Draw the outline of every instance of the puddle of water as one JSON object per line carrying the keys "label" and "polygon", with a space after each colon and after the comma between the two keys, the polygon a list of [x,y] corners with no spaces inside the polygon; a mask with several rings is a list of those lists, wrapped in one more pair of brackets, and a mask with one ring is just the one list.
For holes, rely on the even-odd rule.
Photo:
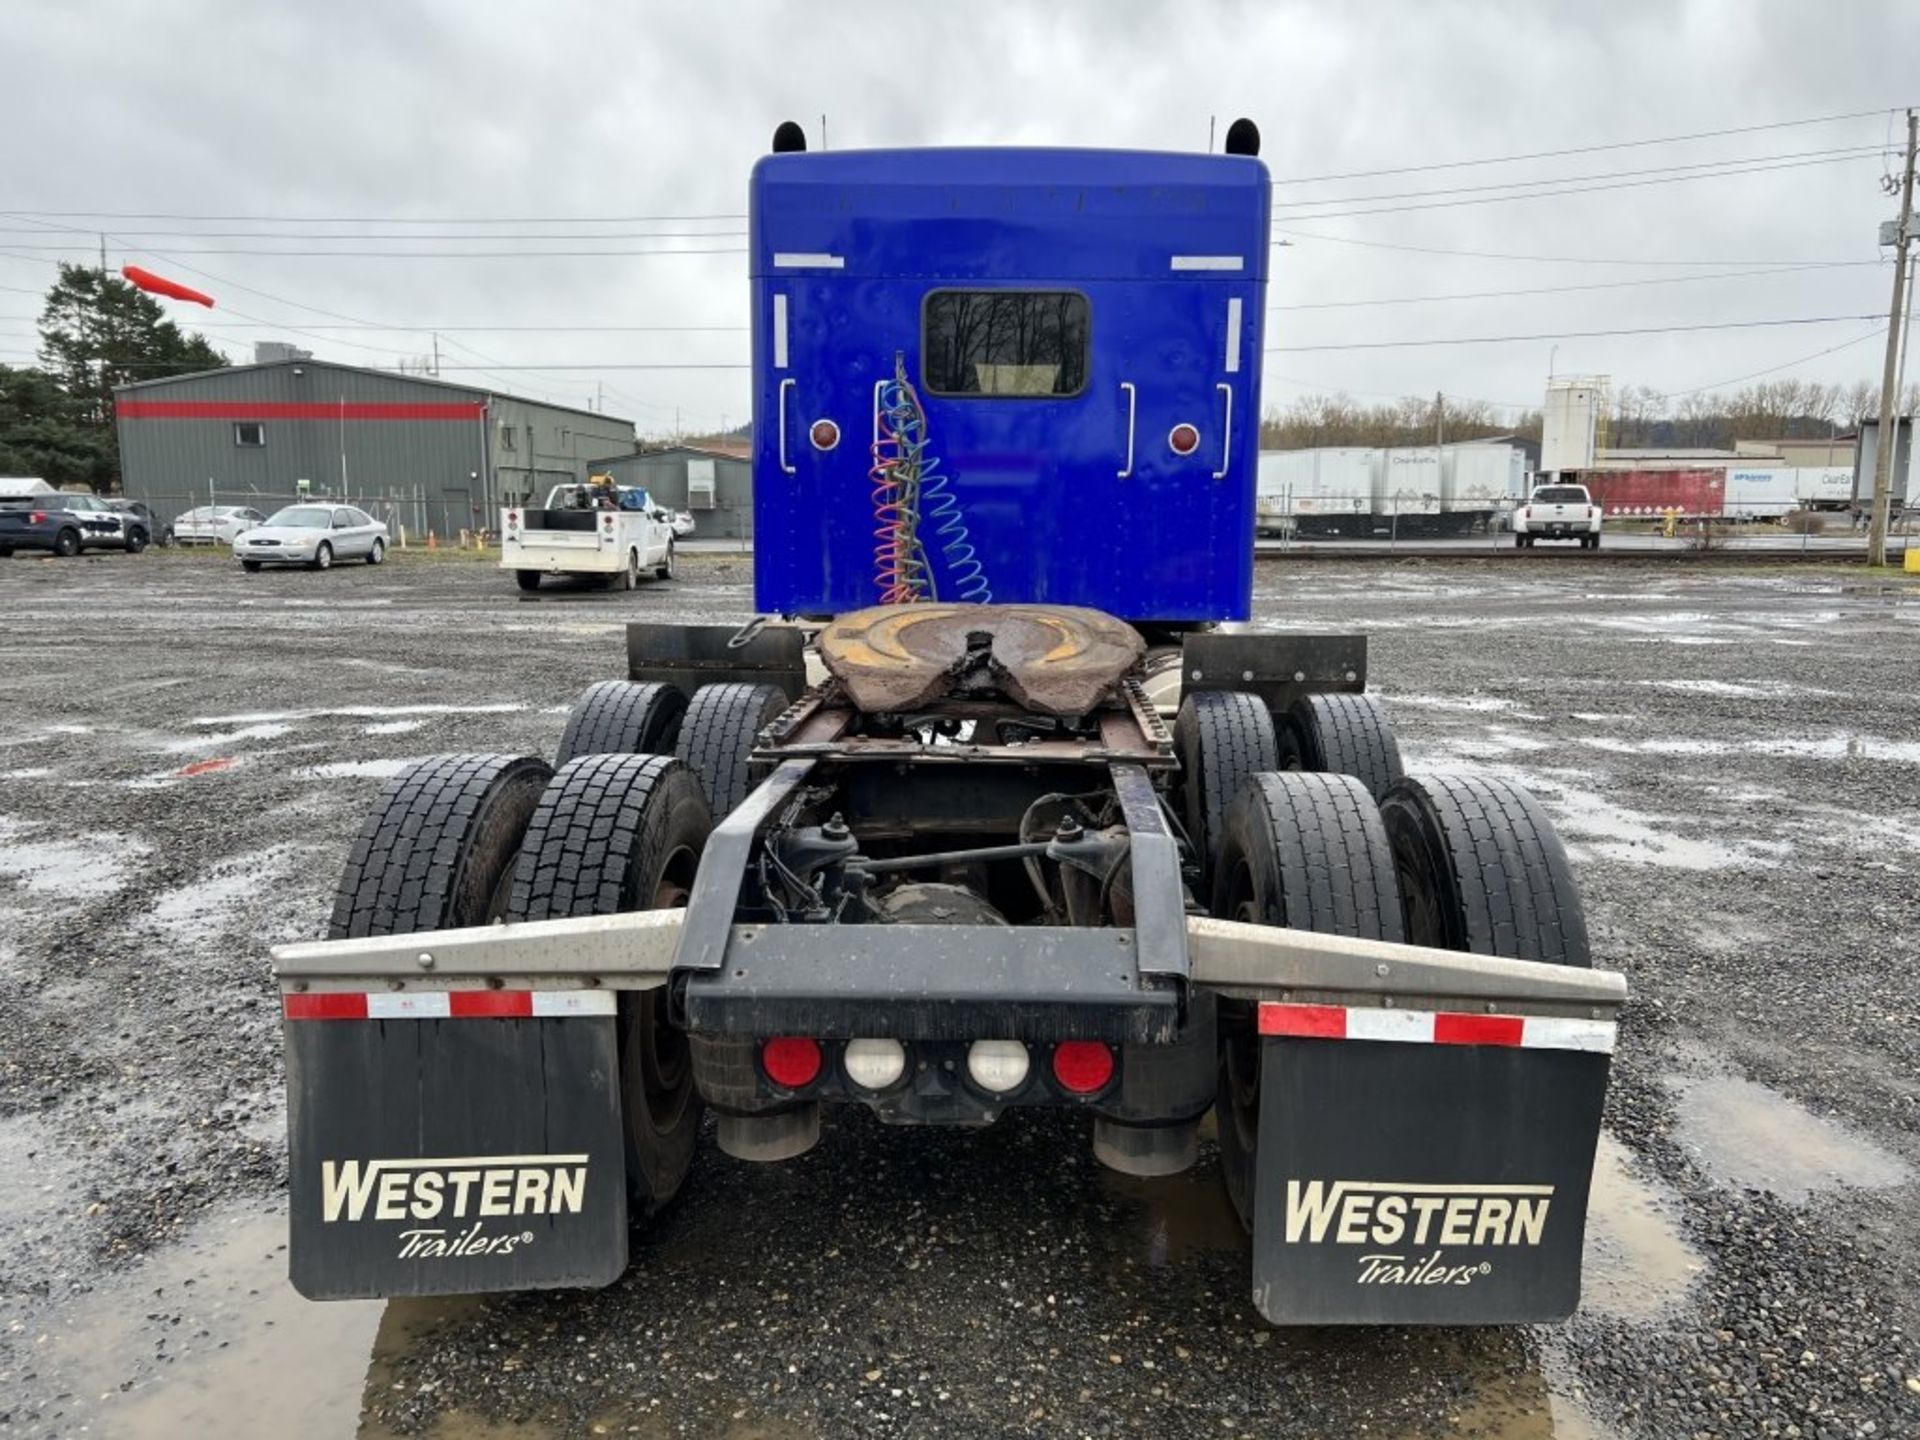
{"label": "puddle of water", "polygon": [[355,761],[330,762],[308,767],[300,772],[303,776],[325,779],[348,778],[392,778],[417,762],[421,756]]}
{"label": "puddle of water", "polygon": [[1677,1118],[1674,1140],[1718,1182],[1733,1187],[1763,1190],[1790,1202],[1802,1202],[1816,1190],[1835,1187],[1884,1188],[1905,1183],[1913,1174],[1904,1161],[1843,1124],[1816,1115],[1771,1088],[1736,1075],[1720,1074],[1670,1076],[1666,1083],[1676,1098]]}
{"label": "puddle of water", "polygon": [[1679,1206],[1663,1185],[1636,1177],[1628,1167],[1628,1152],[1612,1135],[1603,1133],[1596,1155],[1583,1258],[1582,1309],[1629,1321],[1652,1321],[1679,1306],[1705,1262],[1687,1242],[1674,1219]]}
{"label": "puddle of water", "polygon": [[28,838],[36,828],[0,816],[0,879],[12,879],[30,891],[55,895],[70,900],[97,899],[117,892],[126,882],[130,867],[148,851],[146,846],[133,838],[111,832],[93,833],[80,840],[32,840]]}
{"label": "puddle of water", "polygon": [[1663,819],[1620,806],[1595,793],[1566,782],[1536,777],[1534,784],[1576,859],[1591,856],[1625,863],[1684,870],[1710,870],[1759,863],[1761,854],[1783,852],[1786,847],[1771,843],[1737,845],[1677,834],[1662,827]]}
{"label": "puddle of water", "polygon": [[38,780],[52,777],[55,772],[49,768],[29,768],[0,771],[0,779],[9,780]]}
{"label": "puddle of water", "polygon": [[400,719],[369,724],[361,728],[364,735],[387,735],[409,733],[422,729],[427,722],[421,719]]}
{"label": "puddle of water", "polygon": [[1385,692],[1382,696],[1392,704],[1449,711],[1484,713],[1510,711],[1518,708],[1517,702],[1493,697],[1445,697],[1421,694],[1404,694]]}
{"label": "puddle of water", "polygon": [[228,726],[286,725],[315,719],[333,717],[376,719],[407,716],[514,713],[528,708],[522,704],[503,702],[472,705],[426,703],[383,706],[351,706],[306,710],[195,717],[188,722],[199,727]]}
{"label": "puddle of water", "polygon": [[378,1301],[317,1304],[298,1296],[286,1280],[285,1215],[254,1214],[203,1221],[182,1243],[157,1253],[63,1312],[38,1350],[51,1374],[41,1377],[72,1393],[67,1418],[76,1430],[82,1415],[95,1420],[95,1432],[136,1438],[228,1434],[342,1436],[354,1433],[370,1351],[383,1306]]}
{"label": "puddle of water", "polygon": [[1250,1244],[1218,1175],[1209,1169],[1191,1170],[1180,1175],[1148,1178],[1129,1176],[1102,1168],[1100,1178],[1105,1189],[1137,1207],[1144,1259],[1150,1268],[1159,1269],[1203,1255],[1239,1250]]}
{"label": "puddle of water", "polygon": [[[255,853],[226,858],[196,880],[158,896],[145,919],[177,941],[199,941],[222,933],[250,902],[270,904],[277,913],[285,904],[283,880],[308,852],[295,845],[282,844]],[[269,902],[269,892],[282,892]]]}
{"label": "puddle of water", "polygon": [[1920,764],[1920,742],[1890,740],[1876,735],[1836,734],[1810,739],[1775,737],[1741,741],[1732,741],[1668,736],[1637,740],[1595,736],[1574,737],[1577,744],[1610,753],[1679,756],[1718,756],[1741,754],[1843,760],[1871,760]]}
{"label": "puddle of water", "polygon": [[292,724],[279,722],[262,722],[223,732],[167,741],[161,748],[168,753],[188,753],[224,744],[249,740],[277,738],[291,732]]}

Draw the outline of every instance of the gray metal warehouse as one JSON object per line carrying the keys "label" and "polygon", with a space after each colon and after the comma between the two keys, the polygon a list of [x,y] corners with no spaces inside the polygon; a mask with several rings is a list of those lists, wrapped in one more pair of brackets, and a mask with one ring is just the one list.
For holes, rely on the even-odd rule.
{"label": "gray metal warehouse", "polygon": [[619,484],[643,486],[657,503],[674,510],[686,510],[696,518],[695,538],[751,538],[753,517],[752,466],[749,455],[725,450],[681,446],[641,453],[633,453],[593,460],[590,466],[595,473],[610,473]]}
{"label": "gray metal warehouse", "polygon": [[115,391],[124,494],[149,504],[164,521],[197,504],[247,504],[266,510],[303,498],[343,498],[416,536],[492,528],[498,505],[545,493],[553,484],[586,479],[591,458],[635,444],[632,421],[426,377],[297,358],[129,384]]}

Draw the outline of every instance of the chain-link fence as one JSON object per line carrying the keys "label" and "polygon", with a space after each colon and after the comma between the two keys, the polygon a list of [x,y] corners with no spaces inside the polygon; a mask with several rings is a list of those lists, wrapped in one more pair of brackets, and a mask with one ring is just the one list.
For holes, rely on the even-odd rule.
{"label": "chain-link fence", "polygon": [[492,536],[496,519],[483,511],[477,499],[460,490],[392,487],[366,494],[315,485],[303,491],[288,492],[222,488],[211,486],[183,491],[144,491],[124,497],[147,505],[155,517],[158,539],[171,538],[177,521],[193,512],[238,508],[255,511],[265,519],[284,506],[299,504],[352,505],[384,523],[397,544],[454,544],[474,538],[486,539]]}

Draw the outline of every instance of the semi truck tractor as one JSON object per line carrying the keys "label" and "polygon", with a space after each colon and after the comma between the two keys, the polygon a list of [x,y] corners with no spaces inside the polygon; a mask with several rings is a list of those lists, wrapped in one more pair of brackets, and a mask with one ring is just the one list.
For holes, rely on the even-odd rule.
{"label": "semi truck tractor", "polygon": [[1248,1302],[1274,1324],[1489,1324],[1559,1319],[1577,1307],[1587,1198],[1625,981],[1593,964],[1570,863],[1539,803],[1505,778],[1409,771],[1368,683],[1365,637],[1248,630],[1271,186],[1253,125],[1237,121],[1222,155],[1037,148],[807,152],[798,126],[783,124],[750,182],[756,617],[745,623],[629,626],[622,674],[586,688],[551,754],[455,753],[420,761],[386,785],[347,854],[325,939],[276,947],[287,1057],[292,1283],[316,1299],[608,1285],[629,1267],[630,1237],[680,1194],[706,1137],[734,1164],[779,1164],[802,1154],[851,1107],[897,1125],[980,1130],[1043,1108],[1079,1116],[1093,1160],[1135,1177],[1214,1168],[1247,1230]]}

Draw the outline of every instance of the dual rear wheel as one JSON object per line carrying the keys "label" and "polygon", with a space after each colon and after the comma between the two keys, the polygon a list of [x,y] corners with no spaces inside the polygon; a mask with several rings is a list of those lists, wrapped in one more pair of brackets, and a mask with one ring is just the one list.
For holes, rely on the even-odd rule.
{"label": "dual rear wheel", "polygon": [[[1561,964],[1591,964],[1583,912],[1564,850],[1539,804],[1524,788],[1501,779],[1472,775],[1407,775],[1384,711],[1370,696],[1306,696],[1275,723],[1252,696],[1202,692],[1184,702],[1175,733],[1183,768],[1184,818],[1213,916],[1236,921]],[[1253,1003],[1223,999],[1219,1006],[1220,1065],[1215,1104],[1223,1180],[1243,1225],[1253,1226],[1262,1047]],[[1270,743],[1276,761],[1270,769],[1252,765]]]}
{"label": "dual rear wheel", "polygon": [[[787,703],[777,686],[702,686],[690,703],[675,687],[614,681],[590,687],[570,715],[554,768],[539,758],[488,754],[442,755],[418,762],[388,783],[353,844],[336,896],[329,938],[413,933],[494,923],[684,907],[716,812],[723,815],[750,787],[749,753],[759,727]],[[621,992],[616,1020],[630,1207],[636,1218],[652,1214],[673,1199],[690,1168],[702,1114],[685,1033],[671,1022],[664,989]]]}

